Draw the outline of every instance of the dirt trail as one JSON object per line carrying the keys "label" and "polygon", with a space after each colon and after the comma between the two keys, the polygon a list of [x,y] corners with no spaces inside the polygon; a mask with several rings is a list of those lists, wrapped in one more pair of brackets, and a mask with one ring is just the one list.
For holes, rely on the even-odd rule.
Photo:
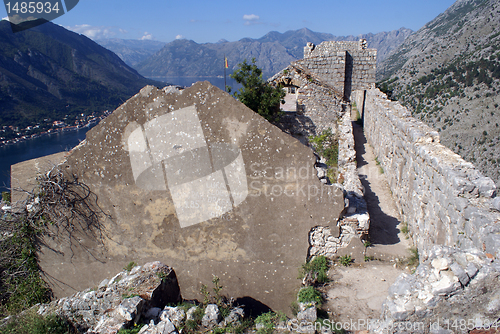
{"label": "dirt trail", "polygon": [[[326,308],[333,316],[336,321],[355,323],[378,319],[381,312],[382,304],[386,297],[389,288],[399,275],[405,271],[396,266],[398,260],[408,257],[409,253],[410,242],[401,231],[400,218],[385,177],[375,159],[372,147],[367,143],[361,126],[353,123],[353,129],[357,155],[358,173],[365,190],[365,198],[370,216],[370,239],[372,246],[367,249],[366,255],[376,260],[346,267],[336,266],[330,270],[331,288],[327,294]],[[367,328],[357,328],[362,330]]]}

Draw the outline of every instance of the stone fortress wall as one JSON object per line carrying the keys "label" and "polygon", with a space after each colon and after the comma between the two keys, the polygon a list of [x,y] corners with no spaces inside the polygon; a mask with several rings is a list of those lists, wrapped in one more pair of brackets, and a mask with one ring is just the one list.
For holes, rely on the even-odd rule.
{"label": "stone fortress wall", "polygon": [[344,42],[328,41],[316,46],[310,42],[304,48],[304,59],[295,62],[335,89],[348,101],[355,102],[362,114],[365,134],[383,167],[396,203],[422,257],[425,258],[434,245],[441,245],[466,249],[474,247],[496,258],[500,255],[500,197],[495,198],[497,190],[493,181],[480,173],[473,164],[466,161],[440,143],[438,132],[412,117],[410,112],[398,103],[391,101],[375,87],[376,49],[368,49],[364,39],[357,42]]}
{"label": "stone fortress wall", "polygon": [[304,59],[296,62],[306,67],[313,73],[320,76],[329,84],[334,87],[349,100],[352,91],[366,89],[374,88],[375,83],[376,65],[377,49],[367,49],[367,41],[363,39],[357,42],[336,42],[334,41],[324,42],[317,46],[311,43],[304,47]]}
{"label": "stone fortress wall", "polygon": [[438,132],[412,117],[410,112],[398,103],[391,101],[376,88],[356,95],[357,104],[362,106],[364,95],[364,131],[368,141],[374,149],[383,168],[397,205],[409,228],[420,254],[425,258],[432,246],[441,245],[466,249],[474,247],[496,258],[500,257],[500,197],[494,198],[497,190],[493,181],[479,172],[472,163],[466,161],[440,143]]}
{"label": "stone fortress wall", "polygon": [[[497,327],[500,314],[500,292],[498,283],[500,278],[500,197],[495,197],[497,191],[492,180],[484,176],[470,163],[439,143],[439,133],[412,117],[410,112],[398,103],[390,101],[375,86],[375,64],[376,52],[366,51],[361,40],[357,45],[352,42],[325,42],[316,47],[310,43],[305,49],[305,59],[298,61],[318,78],[342,92],[346,102],[355,102],[364,123],[364,133],[368,143],[372,146],[382,166],[397,206],[418,249],[419,264],[413,274],[402,273],[389,289],[387,299],[383,302],[381,317],[370,324],[370,331],[376,333],[422,333],[426,332],[453,333],[458,332],[448,324],[469,322],[467,329]],[[338,256],[339,252],[332,254],[329,230],[320,226],[310,232],[310,254]],[[352,136],[352,125],[343,116],[339,143]],[[355,193],[344,184],[346,203],[356,199]],[[345,66],[344,77],[341,69],[342,59],[348,65],[350,55],[353,59],[351,76],[349,66]],[[347,212],[362,211],[362,206],[348,205]],[[349,146],[339,149],[339,155],[344,150],[350,153]],[[340,223],[340,231],[344,234],[344,228]],[[369,53],[363,60],[363,52]],[[358,176],[351,174],[353,181]],[[409,330],[408,325],[417,325]]]}

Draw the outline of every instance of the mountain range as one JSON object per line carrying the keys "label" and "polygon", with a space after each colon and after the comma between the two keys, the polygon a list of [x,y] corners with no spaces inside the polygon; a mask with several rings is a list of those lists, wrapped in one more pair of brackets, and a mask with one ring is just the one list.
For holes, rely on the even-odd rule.
{"label": "mountain range", "polygon": [[0,25],[0,129],[5,126],[11,126],[23,128],[46,122],[66,119],[67,115],[101,113],[107,109],[113,110],[147,84],[160,84],[143,77],[121,60],[117,55],[84,36],[77,34],[50,22],[13,34],[9,21],[1,20]]}
{"label": "mountain range", "polygon": [[165,44],[164,42],[152,40],[139,40],[123,39],[114,38],[110,39],[104,39],[96,40],[97,43],[109,50],[110,50],[120,57],[126,64],[132,67],[143,61],[161,49]]}
{"label": "mountain range", "polygon": [[[229,73],[236,69],[238,64],[245,59],[250,60],[256,57],[257,64],[263,71],[264,77],[268,77],[278,72],[295,60],[303,58],[303,49],[307,42],[318,44],[326,40],[355,41],[363,38],[367,39],[369,47],[378,48],[378,59],[382,60],[393,50],[403,42],[405,38],[411,34],[412,30],[404,28],[393,31],[374,34],[370,33],[356,36],[337,36],[327,33],[314,32],[304,27],[303,29],[281,33],[273,31],[258,39],[244,38],[234,42],[222,40],[216,43],[197,43],[191,40],[179,39],[166,44],[154,54],[150,51],[154,49],[150,41],[104,40],[97,41],[122,57],[125,62],[137,69],[139,73],[147,77],[156,78],[184,76],[197,77],[222,75],[224,56],[228,57],[229,65]],[[145,47],[140,47],[142,42]],[[153,45],[158,48],[158,43]]]}
{"label": "mountain range", "polygon": [[473,162],[485,174],[493,179],[500,188],[500,4],[500,0],[458,0],[450,8],[410,36],[384,61],[379,64],[376,76],[381,80],[380,87],[389,93],[412,111],[413,116],[420,119],[440,132],[441,142],[469,161]]}

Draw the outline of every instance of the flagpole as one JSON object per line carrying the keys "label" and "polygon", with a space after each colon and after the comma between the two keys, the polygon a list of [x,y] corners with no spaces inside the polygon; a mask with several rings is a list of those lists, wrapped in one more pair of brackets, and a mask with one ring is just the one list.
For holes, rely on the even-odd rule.
{"label": "flagpole", "polygon": [[226,64],[227,62],[225,54],[224,55],[224,66],[223,64],[224,68],[224,88],[225,92],[227,91],[226,88]]}

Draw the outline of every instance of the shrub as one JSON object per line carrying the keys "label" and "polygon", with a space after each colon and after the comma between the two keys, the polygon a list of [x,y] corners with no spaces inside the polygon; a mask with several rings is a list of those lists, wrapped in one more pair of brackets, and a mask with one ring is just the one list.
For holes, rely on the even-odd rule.
{"label": "shrub", "polygon": [[315,278],[315,281],[321,284],[328,282],[328,274],[327,276],[328,268],[328,259],[324,256],[317,256],[310,261],[303,264],[301,270],[300,274],[300,278],[304,278],[308,274]]}
{"label": "shrub", "polygon": [[332,133],[332,129],[330,128],[323,131],[321,135],[315,136],[310,136],[309,141],[311,145],[318,154],[326,159],[326,162],[329,167],[337,167],[338,163],[338,140],[336,136]]}
{"label": "shrub", "polygon": [[136,266],[137,266],[137,263],[136,263],[132,261],[128,263],[123,269],[128,272],[129,274],[131,270]]}
{"label": "shrub", "polygon": [[32,311],[29,311],[22,316],[16,316],[2,328],[2,334],[72,334],[77,332],[69,323],[68,321],[56,315],[50,315],[46,317],[41,316]]}
{"label": "shrub", "polygon": [[2,199],[7,205],[11,203],[11,193],[9,192],[4,191],[3,193],[2,191]]}
{"label": "shrub", "polygon": [[[234,97],[251,109],[269,121],[273,122],[278,121],[282,114],[279,105],[284,103],[284,98],[286,94],[282,88],[278,86],[275,87],[267,83],[262,77],[262,70],[257,67],[255,58],[254,57],[249,65],[245,59],[242,63],[238,64],[238,69],[229,76],[244,86],[234,93]],[[229,93],[231,90],[229,86]]]}
{"label": "shrub", "polygon": [[259,324],[264,325],[256,331],[258,332],[256,333],[263,334],[269,334],[273,333],[276,326],[279,322],[283,322],[286,321],[286,317],[283,313],[279,312],[278,313],[270,311],[271,312],[264,313],[258,316],[255,320],[255,325]]}
{"label": "shrub", "polygon": [[302,303],[310,303],[315,302],[317,307],[320,308],[323,300],[321,293],[316,289],[312,286],[308,287],[302,288],[299,292],[298,297],[298,301]]}

